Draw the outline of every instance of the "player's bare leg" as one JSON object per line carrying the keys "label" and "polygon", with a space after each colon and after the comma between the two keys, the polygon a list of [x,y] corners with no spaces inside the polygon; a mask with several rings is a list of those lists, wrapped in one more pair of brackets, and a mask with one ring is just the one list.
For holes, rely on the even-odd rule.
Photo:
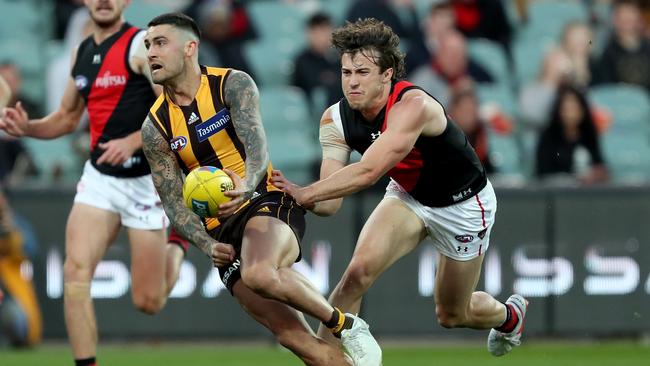
{"label": "player's bare leg", "polygon": [[435,292],[436,314],[441,325],[446,328],[467,327],[475,329],[488,329],[500,325],[505,319],[505,306],[485,292],[475,291],[480,275],[484,255],[468,261],[457,261],[441,255],[435,281]]}
{"label": "player's bare leg", "polygon": [[79,203],[74,203],[68,219],[66,233],[66,257],[64,267],[64,312],[67,330],[74,358],[81,359],[95,357],[98,339],[96,321],[90,291],[90,284],[96,267],[103,256],[108,246],[114,239],[120,229],[120,217],[115,213]]}
{"label": "player's bare leg", "polygon": [[381,364],[381,349],[370,333],[367,325],[362,319],[350,314],[345,314],[328,303],[309,281],[291,267],[299,253],[299,246],[294,233],[288,225],[278,219],[267,216],[257,216],[251,218],[246,225],[242,242],[241,259],[242,259],[241,278],[242,282],[255,293],[266,298],[279,301],[318,319],[341,338],[344,347],[357,365],[375,366]]}
{"label": "player's bare leg", "polygon": [[237,281],[233,287],[233,293],[244,310],[273,333],[277,341],[295,354],[307,365],[330,365],[334,366],[345,365],[352,365],[340,348],[332,345],[319,338],[314,334],[301,313],[290,307],[277,301],[264,298],[255,293],[244,285],[242,281]]}
{"label": "player's bare leg", "polygon": [[[416,214],[398,199],[386,198],[381,201],[368,219],[361,232],[352,258],[345,272],[329,298],[330,303],[343,311],[356,314],[360,309],[362,297],[379,276],[397,260],[413,250],[426,235],[424,225]],[[321,326],[318,335],[329,340],[334,341],[328,331]]]}
{"label": "player's bare leg", "polygon": [[142,230],[129,228],[128,232],[131,246],[132,298],[137,309],[148,314],[155,314],[164,307],[167,297],[178,277],[180,266],[184,256],[183,250],[177,245],[167,243],[166,230]]}

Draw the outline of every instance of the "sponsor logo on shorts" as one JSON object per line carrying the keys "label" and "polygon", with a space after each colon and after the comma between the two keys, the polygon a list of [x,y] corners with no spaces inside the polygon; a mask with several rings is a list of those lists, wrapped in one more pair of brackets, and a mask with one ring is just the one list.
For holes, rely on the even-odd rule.
{"label": "sponsor logo on shorts", "polygon": [[270,208],[265,206],[257,210],[257,212],[262,212],[269,213],[272,211],[269,209]]}
{"label": "sponsor logo on shorts", "polygon": [[472,235],[466,234],[464,235],[459,235],[455,236],[455,239],[460,242],[463,243],[467,243],[471,242],[474,238]]}
{"label": "sponsor logo on shorts", "polygon": [[487,232],[487,228],[484,229],[477,234],[477,236],[481,239],[483,239],[485,236]]}
{"label": "sponsor logo on shorts", "polygon": [[472,189],[470,188],[467,189],[452,195],[452,198],[454,202],[457,202],[462,200],[472,194]]}
{"label": "sponsor logo on shorts", "polygon": [[140,203],[136,203],[135,206],[135,208],[141,211],[146,211],[151,209],[152,207],[152,206]]}
{"label": "sponsor logo on shorts", "polygon": [[170,142],[170,146],[171,150],[177,152],[183,150],[187,145],[187,138],[184,136],[175,136]]}
{"label": "sponsor logo on shorts", "polygon": [[222,281],[226,286],[228,285],[228,281],[231,275],[238,270],[239,270],[240,264],[240,259],[237,259],[236,261],[230,264],[222,277]]}
{"label": "sponsor logo on shorts", "polygon": [[228,110],[224,108],[215,115],[206,121],[195,126],[196,133],[199,140],[199,142],[203,142],[213,135],[227,127],[231,123],[231,118],[230,114]]}
{"label": "sponsor logo on shorts", "polygon": [[207,201],[202,201],[194,199],[192,199],[192,210],[198,215],[203,217],[207,217],[210,216],[209,213],[209,206]]}

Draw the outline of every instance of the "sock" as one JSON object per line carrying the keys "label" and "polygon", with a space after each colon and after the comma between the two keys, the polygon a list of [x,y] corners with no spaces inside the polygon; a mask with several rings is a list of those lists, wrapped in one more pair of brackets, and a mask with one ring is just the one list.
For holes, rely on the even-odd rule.
{"label": "sock", "polygon": [[341,312],[338,308],[334,308],[332,315],[329,321],[322,323],[331,330],[334,336],[340,338],[342,330],[346,329],[350,329],[352,326],[354,321],[352,317],[347,316]]}
{"label": "sock", "polygon": [[504,304],[506,307],[506,319],[502,325],[494,329],[503,333],[511,333],[515,328],[519,321],[519,318],[516,311],[514,310],[513,305],[509,304]]}
{"label": "sock", "polygon": [[185,239],[177,233],[175,229],[173,228],[172,228],[169,236],[168,243],[177,245],[184,251],[182,252],[186,254],[187,251],[189,246],[189,241]]}
{"label": "sock", "polygon": [[96,359],[95,357],[90,357],[92,358],[80,359],[75,359],[75,366],[97,366]]}

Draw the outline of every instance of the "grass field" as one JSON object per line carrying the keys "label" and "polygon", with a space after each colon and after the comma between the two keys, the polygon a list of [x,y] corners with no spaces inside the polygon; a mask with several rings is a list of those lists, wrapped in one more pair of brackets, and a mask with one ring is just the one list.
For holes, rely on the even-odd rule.
{"label": "grass field", "polygon": [[[518,348],[511,354],[501,358],[495,358],[489,355],[481,345],[470,341],[470,345],[384,346],[384,366],[428,366],[439,365],[444,366],[590,366],[650,366],[650,346],[632,342],[554,343],[543,343],[529,342]],[[103,366],[164,366],[170,365],[213,366],[259,366],[302,365],[293,355],[279,348],[259,345],[246,346],[242,345],[209,344],[193,345],[186,343],[167,343],[151,344],[140,343],[133,345],[102,345],[98,358]],[[0,366],[37,366],[72,365],[71,358],[67,345],[62,344],[55,345],[43,345],[33,350],[12,351],[0,350]]]}

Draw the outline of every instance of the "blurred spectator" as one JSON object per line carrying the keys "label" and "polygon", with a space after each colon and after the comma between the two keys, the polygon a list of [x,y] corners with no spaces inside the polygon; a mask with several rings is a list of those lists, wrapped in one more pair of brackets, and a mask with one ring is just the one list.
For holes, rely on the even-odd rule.
{"label": "blurred spectator", "polygon": [[[450,89],[469,79],[480,83],[494,81],[493,77],[481,66],[468,59],[465,40],[461,34],[454,30],[450,30],[441,35],[435,35],[438,43],[438,48],[431,57],[429,63],[420,66],[409,76],[409,80],[423,88],[446,106],[450,99]],[[427,34],[427,41],[430,37]]]}
{"label": "blurred spectator", "polygon": [[589,184],[601,182],[608,180],[608,173],[601,152],[598,133],[590,112],[590,108],[585,96],[578,88],[564,83],[559,89],[552,109],[549,124],[541,135],[537,149],[537,157],[536,174],[539,178],[564,179],[576,180],[583,184]]}
{"label": "blurred spectator", "polygon": [[[426,49],[423,42],[423,36],[419,26],[418,18],[413,3],[414,0],[355,0],[348,10],[345,19],[348,21],[355,21],[358,19],[371,18],[375,18],[383,22],[393,30],[400,38],[401,47],[403,52],[410,56],[412,49],[416,53],[422,53],[418,50]],[[407,56],[405,61],[406,63],[406,72],[408,73],[417,67],[416,60]]]}
{"label": "blurred spectator", "polygon": [[[26,175],[35,175],[37,171],[31,158],[20,140],[15,139],[7,135],[3,132],[0,132],[0,188],[6,184],[12,176],[17,178]],[[11,88],[1,75],[0,78],[0,111],[9,103],[12,98],[12,93]]]}
{"label": "blurred spectator", "polygon": [[590,28],[586,24],[579,22],[571,22],[565,27],[562,33],[559,47],[551,49],[545,56],[537,79],[523,86],[520,95],[519,101],[522,120],[530,127],[541,129],[547,122],[551,106],[560,83],[569,82],[585,89],[592,81],[592,72],[596,67],[592,55],[592,40],[593,35]]}
{"label": "blurred spectator", "polygon": [[635,84],[650,90],[650,42],[644,38],[644,28],[640,8],[637,2],[633,0],[618,0],[614,2],[612,11],[613,33],[599,61],[596,77],[597,83],[626,83]]}
{"label": "blurred spectator", "polygon": [[510,45],[512,37],[512,29],[501,0],[452,0],[451,3],[456,19],[456,25],[459,31],[469,38],[486,38],[501,44],[511,61],[511,56]]}
{"label": "blurred spectator", "polygon": [[454,89],[448,108],[451,117],[461,128],[464,132],[469,142],[474,148],[487,173],[489,174],[494,172],[494,167],[489,158],[489,149],[487,129],[487,122],[481,118],[479,111],[479,103],[476,95],[472,87],[469,85]]}
{"label": "blurred spectator", "polygon": [[54,33],[55,39],[63,39],[68,28],[69,21],[72,19],[72,16],[75,11],[84,6],[84,0],[55,0],[54,9]]}
{"label": "blurred spectator", "polygon": [[410,61],[416,68],[424,64],[429,64],[431,57],[439,47],[441,35],[448,31],[455,29],[455,17],[449,1],[440,1],[432,4],[427,15],[422,23],[424,38],[422,44],[425,47],[416,48],[412,48],[407,56]]}
{"label": "blurred spectator", "polygon": [[23,81],[21,72],[18,66],[11,61],[0,61],[0,76],[5,80],[9,87],[11,94],[11,98],[9,99],[8,106],[14,106],[19,100],[21,103],[23,108],[31,115],[42,115],[42,110],[39,105],[29,99],[29,98],[22,94]]}
{"label": "blurred spectator", "polygon": [[[244,71],[255,79],[254,74],[244,54],[243,47],[245,42],[255,39],[257,35],[252,23],[245,9],[243,0],[194,0],[184,12],[195,19],[201,29],[205,45],[213,48],[219,61],[215,64]],[[206,59],[201,56],[202,60]]]}
{"label": "blurred spectator", "polygon": [[0,331],[2,335],[9,339],[13,346],[32,346],[40,342],[42,333],[42,320],[40,310],[30,275],[26,276],[22,269],[24,264],[29,262],[24,253],[24,241],[21,231],[16,225],[9,205],[1,190],[0,192],[0,292],[4,292],[4,298],[0,313],[2,321]]}
{"label": "blurred spectator", "polygon": [[[319,12],[310,17],[306,25],[308,45],[297,57],[294,62],[294,71],[292,77],[292,84],[304,90],[313,105],[313,93],[316,88],[323,88],[326,94],[326,104],[330,105],[335,103],[342,98],[341,85],[341,69],[339,57],[332,47],[331,40],[331,35],[333,28],[331,18],[327,14]],[[316,106],[312,105],[312,110],[321,109],[326,106]]]}

